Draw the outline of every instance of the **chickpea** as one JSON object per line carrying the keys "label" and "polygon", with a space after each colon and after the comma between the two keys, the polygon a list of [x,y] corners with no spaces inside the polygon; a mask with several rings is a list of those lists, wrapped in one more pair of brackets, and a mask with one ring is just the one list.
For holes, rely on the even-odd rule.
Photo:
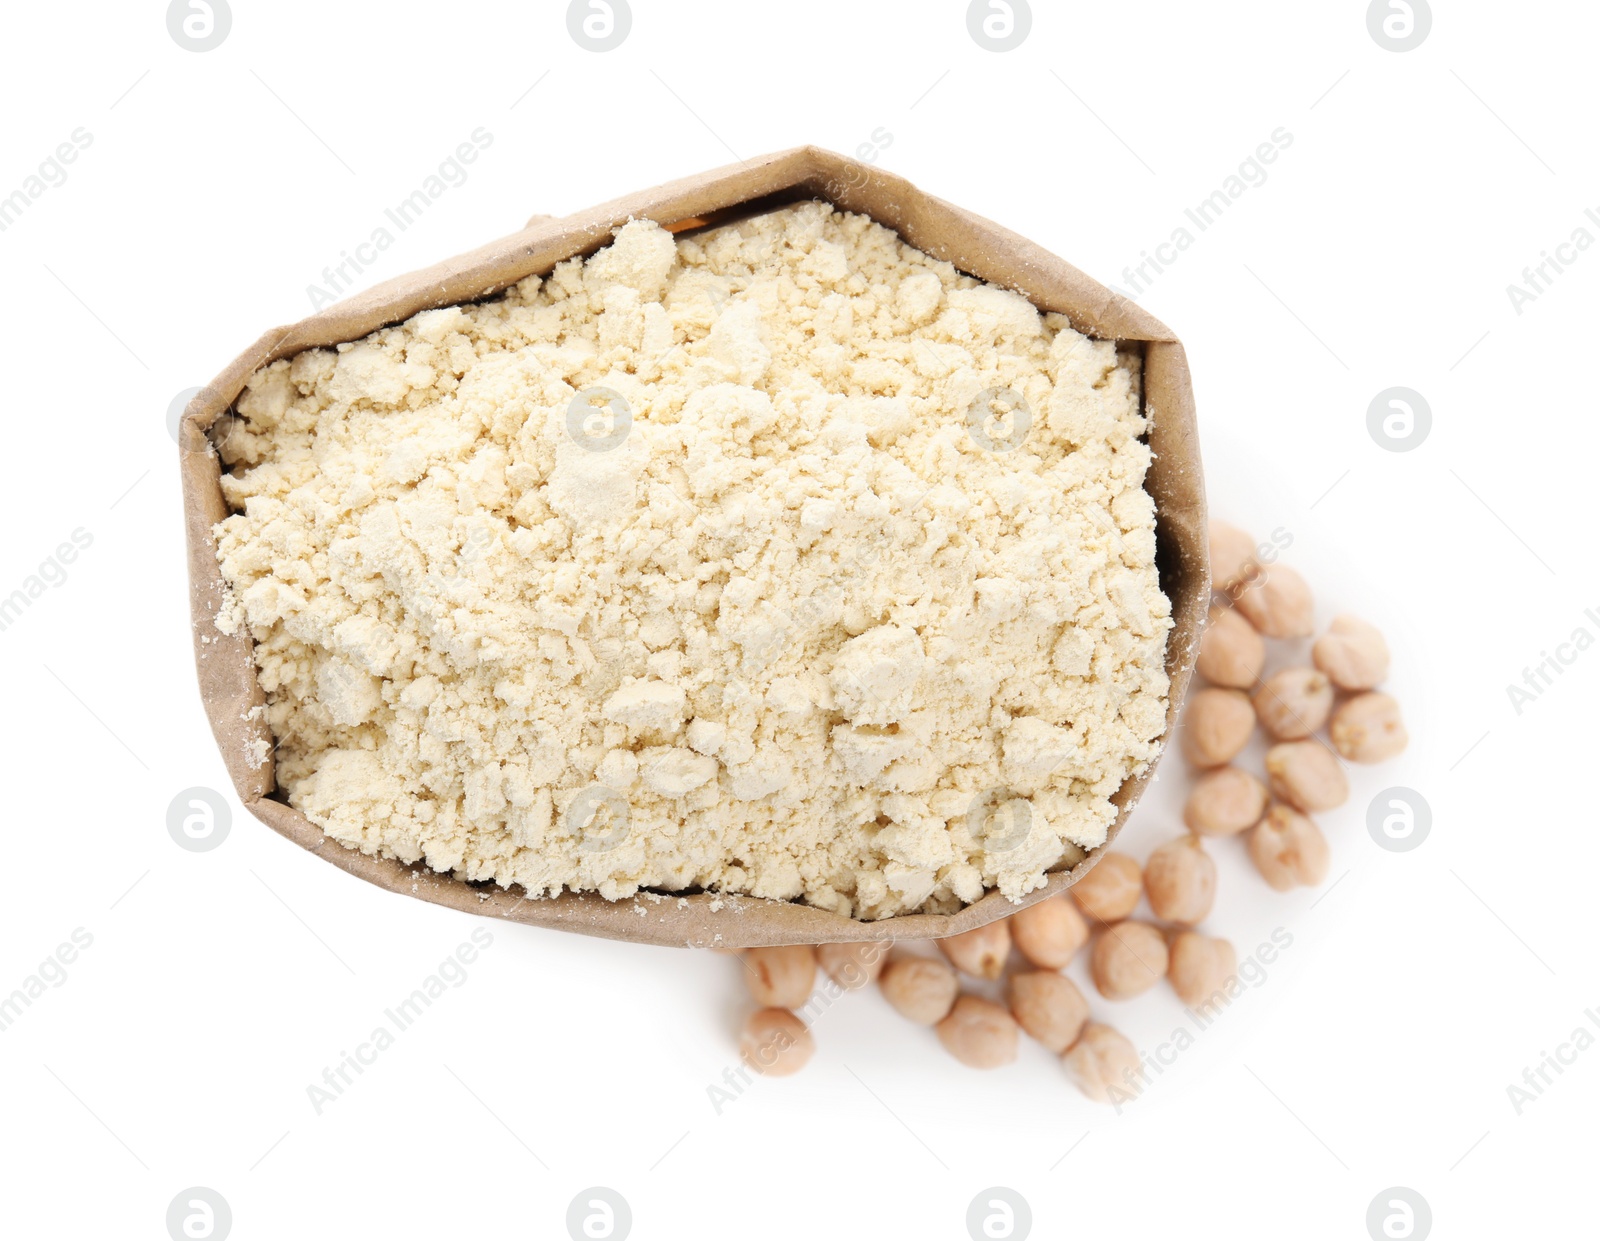
{"label": "chickpea", "polygon": [[889,961],[880,974],[879,986],[887,1001],[904,1017],[920,1025],[932,1026],[944,1018],[951,1008],[959,991],[959,983],[955,971],[943,960],[917,956],[904,956]]}
{"label": "chickpea", "polygon": [[969,931],[935,941],[937,947],[956,968],[975,977],[992,980],[998,978],[1004,970],[1011,946],[1011,932],[1007,919],[1001,919]]}
{"label": "chickpea", "polygon": [[1200,837],[1191,834],[1170,841],[1154,850],[1144,865],[1144,886],[1151,909],[1161,920],[1191,925],[1201,922],[1209,913],[1214,903],[1217,875],[1215,862],[1205,850]]}
{"label": "chickpea", "polygon": [[742,956],[747,984],[754,999],[764,1007],[800,1008],[809,1000],[815,982],[816,964],[814,949],[808,945],[749,948]]}
{"label": "chickpea", "polygon": [[1182,722],[1181,738],[1183,753],[1197,767],[1214,767],[1230,762],[1247,744],[1255,727],[1256,715],[1249,697],[1238,689],[1204,688],[1191,695]]}
{"label": "chickpea", "polygon": [[1309,587],[1297,572],[1283,564],[1261,568],[1259,576],[1249,582],[1237,596],[1236,605],[1263,636],[1281,639],[1310,637],[1314,628],[1314,603]]}
{"label": "chickpea", "polygon": [[1127,855],[1108,851],[1102,855],[1094,866],[1069,889],[1083,913],[1097,921],[1111,923],[1127,917],[1137,905],[1141,895],[1142,883],[1141,868],[1135,860]]}
{"label": "chickpea", "polygon": [[1240,768],[1229,766],[1206,771],[1196,781],[1187,800],[1184,811],[1184,823],[1193,831],[1204,835],[1223,836],[1235,835],[1258,822],[1267,805],[1267,790],[1260,780]]}
{"label": "chickpea", "polygon": [[1076,1043],[1062,1057],[1063,1067],[1085,1095],[1095,1102],[1106,1103],[1136,1098],[1143,1088],[1143,1067],[1139,1054],[1131,1041],[1112,1027],[1089,1021]]}
{"label": "chickpea", "polygon": [[1016,947],[1029,962],[1044,969],[1060,969],[1067,965],[1088,940],[1090,930],[1077,907],[1063,894],[1057,894],[1018,911],[1011,918],[1011,932]]}
{"label": "chickpea", "polygon": [[755,1011],[746,1019],[740,1039],[740,1057],[756,1072],[769,1076],[788,1076],[800,1070],[810,1059],[814,1051],[814,1039],[804,1023],[789,1010],[779,1007],[769,1007]]}
{"label": "chickpea", "polygon": [[1390,695],[1379,692],[1368,692],[1359,694],[1340,705],[1333,715],[1329,731],[1333,744],[1342,756],[1351,762],[1376,763],[1395,757],[1405,749],[1408,742],[1408,734],[1402,721],[1398,702]]}
{"label": "chickpea", "polygon": [[1229,941],[1208,936],[1193,930],[1183,930],[1174,936],[1170,945],[1168,979],[1180,999],[1189,1007],[1197,1007],[1217,997],[1237,970],[1237,953]]}
{"label": "chickpea", "polygon": [[1060,1054],[1076,1041],[1089,1015],[1088,1003],[1077,986],[1069,979],[1053,970],[1047,969],[1013,974],[1009,981],[1009,1003],[1011,1012],[1022,1029],[1052,1052]]}
{"label": "chickpea", "polygon": [[1149,990],[1167,973],[1168,953],[1164,936],[1155,926],[1143,922],[1125,921],[1107,929],[1096,941],[1091,956],[1091,975],[1101,995],[1109,999],[1127,999]]}
{"label": "chickpea", "polygon": [[1389,651],[1382,633],[1369,623],[1347,614],[1335,617],[1330,623],[1328,631],[1313,644],[1312,653],[1313,663],[1340,689],[1354,691],[1373,689],[1385,679],[1389,666]]}
{"label": "chickpea", "polygon": [[1329,847],[1325,837],[1314,822],[1286,805],[1274,804],[1249,837],[1248,851],[1257,868],[1269,885],[1277,891],[1290,891],[1297,885],[1315,886],[1325,879],[1330,863]]}
{"label": "chickpea", "polygon": [[1242,579],[1256,559],[1256,545],[1254,539],[1243,530],[1223,522],[1211,521],[1208,528],[1209,551],[1213,588],[1224,592]]}
{"label": "chickpea", "polygon": [[1249,689],[1259,679],[1265,667],[1266,649],[1264,640],[1247,619],[1232,607],[1212,607],[1207,626],[1202,636],[1196,664],[1197,671],[1212,684],[1226,688]]}
{"label": "chickpea", "polygon": [[862,989],[876,980],[887,958],[890,942],[885,940],[851,943],[835,943],[819,945],[816,950],[819,963],[825,972],[842,988],[847,991]]}
{"label": "chickpea", "polygon": [[1018,1044],[1018,1025],[1009,1012],[996,1002],[965,993],[959,997],[950,1011],[936,1026],[936,1033],[943,1046],[959,1061],[969,1067],[981,1069],[997,1068],[1015,1061]]}
{"label": "chickpea", "polygon": [[1253,698],[1257,715],[1264,729],[1276,740],[1291,740],[1309,737],[1326,723],[1332,709],[1334,695],[1332,685],[1326,676],[1312,668],[1297,667],[1282,670],[1266,680]]}
{"label": "chickpea", "polygon": [[1345,771],[1337,756],[1318,740],[1304,740],[1277,744],[1267,751],[1265,765],[1273,796],[1304,812],[1329,810],[1344,804],[1349,795],[1349,782]]}

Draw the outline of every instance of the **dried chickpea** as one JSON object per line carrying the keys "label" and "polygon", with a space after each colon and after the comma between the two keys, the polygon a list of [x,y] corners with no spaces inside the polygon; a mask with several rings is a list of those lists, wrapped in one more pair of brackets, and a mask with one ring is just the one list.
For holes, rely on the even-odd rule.
{"label": "dried chickpea", "polygon": [[994,1002],[974,995],[964,994],[959,997],[950,1011],[936,1026],[936,1033],[943,1046],[959,1061],[969,1067],[984,1069],[997,1068],[1015,1061],[1018,1044],[1018,1025],[1006,1008]]}
{"label": "dried chickpea", "polygon": [[1060,969],[1067,965],[1088,940],[1090,930],[1077,907],[1062,893],[1045,899],[1018,911],[1010,920],[1013,941],[1020,952],[1030,963],[1045,969]]}
{"label": "dried chickpea", "polygon": [[1126,999],[1143,993],[1155,985],[1167,973],[1168,953],[1165,939],[1159,929],[1146,922],[1124,921],[1107,929],[1095,942],[1091,955],[1091,975],[1101,995],[1109,999]]}
{"label": "dried chickpea", "polygon": [[785,1008],[771,1007],[754,1011],[746,1020],[740,1039],[740,1056],[753,1070],[768,1076],[787,1076],[800,1070],[810,1059],[814,1051],[814,1041],[810,1032],[801,1020]]}
{"label": "dried chickpea", "polygon": [[1183,753],[1195,765],[1201,767],[1219,766],[1232,760],[1248,742],[1256,724],[1256,713],[1249,697],[1239,689],[1205,688],[1191,695],[1184,715],[1181,736]]}
{"label": "dried chickpea", "polygon": [[1009,981],[1009,1004],[1011,1013],[1024,1031],[1051,1051],[1060,1054],[1076,1041],[1089,1015],[1088,1003],[1077,986],[1069,979],[1053,970],[1046,969],[1013,974]]}
{"label": "dried chickpea", "polygon": [[1205,835],[1220,836],[1235,835],[1258,822],[1267,805],[1267,788],[1256,777],[1237,767],[1228,766],[1205,771],[1195,782],[1184,808],[1184,824],[1195,832]]}
{"label": "dried chickpea", "polygon": [[1249,836],[1248,851],[1259,872],[1271,887],[1279,891],[1288,891],[1297,886],[1316,886],[1326,877],[1330,861],[1329,845],[1314,821],[1285,805],[1275,803]]}
{"label": "dried chickpea", "polygon": [[1243,530],[1223,522],[1211,521],[1208,528],[1208,541],[1213,588],[1223,592],[1244,578],[1251,565],[1255,563],[1257,551],[1254,539]]}
{"label": "dried chickpea", "polygon": [[1389,651],[1382,633],[1369,623],[1347,614],[1335,617],[1330,623],[1328,631],[1313,644],[1312,653],[1313,663],[1340,689],[1354,691],[1373,689],[1385,679],[1389,666]]}
{"label": "dried chickpea", "polygon": [[1100,922],[1115,922],[1127,917],[1138,904],[1142,889],[1141,869],[1137,861],[1125,854],[1106,851],[1096,864],[1069,889],[1083,913]]}
{"label": "dried chickpea", "polygon": [[1297,667],[1281,670],[1266,680],[1253,697],[1256,713],[1264,729],[1276,740],[1293,740],[1311,736],[1326,723],[1333,706],[1334,694],[1332,684],[1326,676],[1313,668]]}
{"label": "dried chickpea", "polygon": [[876,980],[887,958],[890,945],[888,940],[852,943],[835,943],[820,945],[816,951],[819,963],[825,972],[844,990],[860,990]]}
{"label": "dried chickpea", "polygon": [[1212,607],[1207,626],[1202,636],[1196,664],[1197,671],[1212,684],[1226,688],[1249,689],[1259,680],[1266,663],[1265,641],[1244,616],[1232,607]]}
{"label": "dried chickpea", "polygon": [[944,960],[915,956],[904,956],[889,961],[880,974],[879,987],[888,1002],[904,1017],[918,1024],[932,1026],[941,1020],[950,1010],[960,989],[955,971]]}
{"label": "dried chickpea", "polygon": [[1200,1005],[1220,994],[1237,969],[1237,953],[1229,941],[1205,935],[1194,930],[1183,930],[1174,936],[1169,946],[1169,961],[1168,979],[1180,999],[1191,1008]]}
{"label": "dried chickpea", "polygon": [[1343,703],[1334,711],[1329,730],[1330,739],[1341,755],[1351,762],[1374,763],[1395,757],[1405,749],[1409,737],[1402,721],[1398,702],[1392,696],[1379,692],[1360,693]]}
{"label": "dried chickpea", "polygon": [[1093,1101],[1104,1103],[1137,1097],[1143,1086],[1143,1066],[1136,1048],[1124,1035],[1109,1026],[1091,1022],[1086,1024],[1078,1040],[1062,1057],[1063,1066],[1082,1092]]}
{"label": "dried chickpea", "polygon": [[1314,628],[1314,603],[1309,587],[1297,572],[1285,565],[1275,565],[1262,570],[1238,595],[1235,604],[1260,633],[1267,637],[1281,639],[1310,637]]}
{"label": "dried chickpea", "polygon": [[969,931],[935,941],[937,947],[956,968],[975,977],[992,980],[998,978],[1004,970],[1011,944],[1011,931],[1007,919],[1001,919]]}
{"label": "dried chickpea", "polygon": [[1206,851],[1199,836],[1191,834],[1174,839],[1156,848],[1146,861],[1143,875],[1146,895],[1153,913],[1164,921],[1193,925],[1203,920],[1211,910],[1215,897],[1217,874],[1215,862]]}
{"label": "dried chickpea", "polygon": [[753,998],[764,1007],[800,1008],[809,1000],[815,982],[816,964],[814,949],[809,946],[752,947],[742,954],[746,981]]}
{"label": "dried chickpea", "polygon": [[1349,797],[1349,781],[1343,766],[1325,744],[1317,740],[1301,740],[1274,745],[1266,754],[1265,765],[1273,796],[1303,812],[1329,810],[1342,805]]}

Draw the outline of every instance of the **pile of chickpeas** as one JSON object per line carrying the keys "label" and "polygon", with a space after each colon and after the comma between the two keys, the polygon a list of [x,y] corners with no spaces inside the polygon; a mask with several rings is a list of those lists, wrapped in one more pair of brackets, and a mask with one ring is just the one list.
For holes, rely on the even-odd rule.
{"label": "pile of chickpeas", "polygon": [[[1164,979],[1191,1008],[1224,991],[1238,966],[1233,944],[1198,929],[1213,909],[1218,873],[1206,841],[1242,835],[1249,856],[1265,882],[1278,892],[1323,883],[1330,863],[1328,841],[1310,815],[1342,806],[1350,792],[1343,762],[1376,763],[1395,757],[1408,742],[1397,701],[1378,689],[1388,673],[1389,653],[1381,632],[1355,616],[1338,615],[1310,647],[1310,666],[1291,666],[1266,676],[1267,639],[1298,642],[1314,635],[1313,598],[1303,578],[1288,566],[1262,563],[1254,539],[1239,529],[1213,522],[1209,538],[1215,593],[1195,668],[1208,684],[1191,694],[1179,730],[1180,748],[1195,772],[1184,810],[1186,833],[1155,848],[1143,865],[1125,853],[1107,852],[1071,889],[969,932],[936,941],[942,958],[891,952],[888,941],[753,948],[740,953],[750,993],[760,1007],[745,1020],[740,1055],[754,1071],[780,1077],[802,1069],[815,1051],[811,1031],[797,1013],[811,998],[819,965],[844,991],[877,985],[886,1001],[906,1020],[931,1028],[950,1054],[971,1068],[996,1068],[1014,1061],[1023,1032],[1059,1056],[1067,1072],[1087,1097],[1102,1102],[1141,1072],[1141,1057],[1130,1039],[1093,1019],[1086,996],[1062,971],[1088,945],[1090,977],[1101,998],[1121,1002],[1149,991]],[[1268,735],[1264,779],[1236,764],[1258,726]],[[1005,977],[1005,1004],[962,989],[962,975],[991,982]],[[1143,896],[1157,921],[1131,918]]]}

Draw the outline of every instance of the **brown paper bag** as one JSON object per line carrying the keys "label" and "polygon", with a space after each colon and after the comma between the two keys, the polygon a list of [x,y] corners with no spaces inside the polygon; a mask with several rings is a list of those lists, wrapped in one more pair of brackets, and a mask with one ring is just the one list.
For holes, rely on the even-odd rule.
{"label": "brown paper bag", "polygon": [[[220,488],[220,463],[207,434],[257,368],[308,349],[352,341],[425,310],[488,297],[531,274],[546,274],[560,261],[597,250],[630,218],[648,218],[676,230],[814,197],[874,218],[923,251],[983,280],[1016,290],[1043,310],[1062,312],[1085,335],[1127,343],[1144,353],[1144,393],[1154,459],[1146,484],[1157,504],[1159,576],[1175,612],[1166,658],[1171,684],[1167,737],[1190,679],[1209,596],[1204,498],[1190,377],[1183,348],[1164,325],[1061,260],[1000,226],[920,191],[900,177],[814,147],[802,147],[685,178],[558,219],[536,215],[522,231],[421,271],[397,277],[288,327],[267,331],[191,401],[182,419],[180,443],[194,647],[202,699],[235,789],[246,808],[276,831],[352,874],[395,892],[478,914],[623,940],[674,946],[746,946],[949,936],[1005,916],[1018,908],[996,892],[951,915],[906,915],[873,922],[856,921],[800,904],[732,896],[647,894],[613,903],[590,891],[537,899],[487,883],[474,883],[353,850],[331,840],[275,792],[272,738],[255,708],[264,703],[248,631],[225,636],[214,623],[225,593],[211,527],[228,515]],[[1056,872],[1025,904],[1066,889],[1096,861],[1104,846],[1069,871]],[[1109,846],[1150,777],[1151,771],[1126,782],[1115,799],[1121,811],[1107,838]]]}

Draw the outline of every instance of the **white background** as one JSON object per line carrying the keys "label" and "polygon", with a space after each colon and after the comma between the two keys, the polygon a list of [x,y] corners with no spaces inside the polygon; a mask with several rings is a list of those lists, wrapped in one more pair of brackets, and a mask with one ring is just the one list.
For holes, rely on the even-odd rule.
{"label": "white background", "polygon": [[[78,126],[93,144],[0,238],[8,423],[0,594],[9,593],[80,526],[94,543],[0,639],[8,738],[0,994],[8,993],[79,926],[94,942],[0,1040],[0,1155],[8,1236],[161,1238],[174,1194],[205,1185],[229,1201],[235,1237],[561,1237],[573,1195],[599,1184],[627,1197],[638,1239],[734,1235],[963,1238],[973,1195],[998,1184],[1027,1198],[1037,1235],[1365,1238],[1367,1205],[1390,1185],[1422,1194],[1440,1238],[1560,1235],[1589,1214],[1600,1049],[1587,1051],[1518,1116],[1506,1089],[1600,1011],[1591,904],[1599,855],[1589,777],[1598,653],[1587,653],[1518,715],[1505,688],[1580,625],[1599,636],[1592,481],[1597,443],[1591,359],[1600,253],[1587,252],[1519,315],[1505,288],[1600,208],[1592,131],[1593,7],[1442,3],[1420,48],[1395,54],[1368,36],[1364,3],[1037,4],[1031,35],[1015,52],[983,51],[967,33],[963,3],[635,1],[632,34],[611,53],[582,51],[567,34],[564,3],[235,2],[229,38],[199,55],[169,38],[161,2],[7,6],[0,194],[10,193]],[[1354,609],[1388,629],[1414,744],[1400,760],[1359,774],[1350,806],[1326,816],[1336,885],[1279,897],[1227,846],[1215,928],[1247,953],[1280,926],[1294,945],[1123,1115],[1088,1104],[1037,1045],[994,1074],[963,1070],[871,993],[847,997],[817,1021],[817,1057],[800,1077],[760,1082],[717,1115],[706,1090],[733,1061],[745,997],[736,961],[478,921],[371,889],[297,849],[239,810],[220,849],[190,854],[166,834],[166,807],[181,789],[227,784],[194,688],[170,399],[211,376],[264,329],[308,313],[308,287],[480,125],[494,145],[362,281],[369,284],[516,230],[531,212],[564,213],[662,180],[808,141],[848,153],[885,131],[879,164],[1031,238],[1112,283],[1280,126],[1292,146],[1140,299],[1185,340],[1194,369],[1214,511],[1261,534],[1283,527],[1326,616]],[[305,1090],[480,924],[494,944],[445,998],[319,1117]],[[1367,801],[1390,784],[1417,789],[1433,807],[1433,834],[1412,853],[1383,852],[1364,829]],[[1365,429],[1368,401],[1393,384],[1421,391],[1433,409],[1432,435],[1412,453],[1383,451]],[[1176,831],[1185,772],[1175,756],[1124,840],[1137,854]],[[1098,1012],[1153,1051],[1183,1017],[1166,989]]]}

